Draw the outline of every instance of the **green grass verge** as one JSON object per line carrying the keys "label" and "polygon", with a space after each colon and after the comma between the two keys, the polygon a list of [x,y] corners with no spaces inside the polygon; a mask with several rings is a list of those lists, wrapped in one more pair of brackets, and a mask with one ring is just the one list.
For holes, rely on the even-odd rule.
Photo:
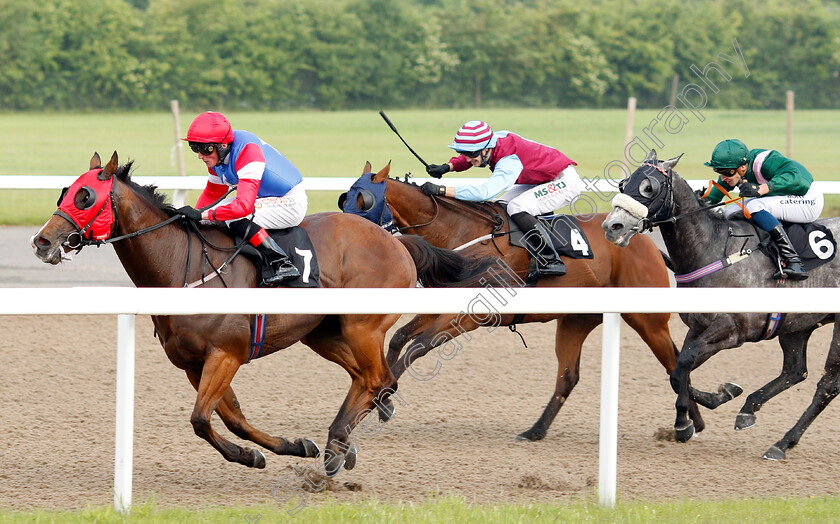
{"label": "green grass verge", "polygon": [[[94,150],[106,159],[116,149],[122,161],[135,160],[136,175],[176,175],[175,134],[171,113],[145,113],[72,114],[62,113],[12,113],[3,115],[4,139],[0,146],[4,161],[0,166],[0,175],[25,174],[76,175],[84,171]],[[627,112],[619,110],[501,109],[476,110],[392,111],[387,112],[405,139],[428,163],[443,163],[452,153],[447,147],[458,127],[466,120],[482,118],[498,130],[507,129],[558,148],[578,162],[581,176],[592,179],[602,176],[609,161],[622,159]],[[411,155],[375,111],[328,112],[227,113],[235,127],[253,131],[280,150],[298,166],[306,177],[359,175],[368,159],[377,170],[392,160],[392,173],[425,175],[422,165]],[[748,111],[708,110],[699,115],[684,113],[686,121],[672,120],[670,133],[662,122],[655,123],[659,110],[637,110],[633,133],[664,156],[685,154],[677,170],[686,178],[710,178],[712,172],[702,165],[719,139],[739,137],[750,147],[772,148],[786,152],[786,117],[783,111]],[[793,156],[805,164],[818,180],[840,180],[840,160],[834,152],[840,140],[840,111],[800,111],[795,114]],[[58,191],[8,191],[7,203],[0,209],[0,224],[42,224],[54,210]],[[310,192],[310,212],[334,210],[338,192]],[[185,147],[186,175],[205,175],[202,163]],[[837,215],[840,197],[829,197],[825,215]],[[489,171],[474,169],[457,176],[486,177]],[[194,114],[181,114],[181,137]],[[642,153],[642,147],[632,149],[635,157]]]}
{"label": "green grass verge", "polygon": [[78,511],[38,511],[22,512],[0,511],[0,522],[13,524],[80,523],[159,523],[163,524],[186,523],[301,523],[314,524],[343,522],[427,524],[438,523],[616,523],[678,522],[682,524],[736,522],[745,524],[774,522],[797,523],[821,523],[835,521],[840,513],[840,498],[793,498],[762,500],[691,501],[687,500],[663,503],[640,502],[620,503],[613,509],[603,509],[592,503],[561,504],[555,503],[471,504],[457,496],[445,496],[417,504],[397,504],[380,502],[374,498],[358,503],[326,502],[304,508],[293,516],[275,505],[205,509],[159,508],[152,502],[137,506],[126,517],[109,508],[89,508]]}

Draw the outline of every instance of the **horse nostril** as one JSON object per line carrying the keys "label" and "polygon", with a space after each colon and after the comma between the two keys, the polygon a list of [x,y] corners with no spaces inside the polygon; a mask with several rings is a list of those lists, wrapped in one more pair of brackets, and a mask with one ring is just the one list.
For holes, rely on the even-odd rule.
{"label": "horse nostril", "polygon": [[44,237],[39,235],[35,240],[35,244],[36,244],[38,248],[47,248],[51,246],[51,242],[47,239]]}
{"label": "horse nostril", "polygon": [[623,227],[621,224],[615,223],[616,224],[612,224],[610,228],[613,232],[623,229]]}

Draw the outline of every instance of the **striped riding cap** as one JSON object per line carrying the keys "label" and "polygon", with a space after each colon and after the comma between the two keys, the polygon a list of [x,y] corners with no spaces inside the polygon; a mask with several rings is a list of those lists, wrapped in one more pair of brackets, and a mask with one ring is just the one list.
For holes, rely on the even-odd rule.
{"label": "striped riding cap", "polygon": [[462,126],[456,134],[453,142],[449,147],[457,151],[465,151],[470,152],[495,147],[496,140],[489,125],[482,121],[469,121]]}

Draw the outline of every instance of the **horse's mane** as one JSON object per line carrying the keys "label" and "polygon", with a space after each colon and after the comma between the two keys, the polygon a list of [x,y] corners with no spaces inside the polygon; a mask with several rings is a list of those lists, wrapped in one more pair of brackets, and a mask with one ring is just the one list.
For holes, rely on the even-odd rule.
{"label": "horse's mane", "polygon": [[[442,196],[444,197],[438,197],[439,200],[445,203],[457,202],[457,205],[472,208],[480,212],[489,212],[487,211],[498,213],[505,217],[506,213],[501,201],[473,201],[459,200],[452,197]],[[418,189],[420,187],[417,183],[404,181],[399,178],[388,178],[391,180],[404,184],[412,186]]]}
{"label": "horse's mane", "polygon": [[[693,192],[693,195],[699,205],[704,208],[708,208],[706,214],[714,220],[723,221],[738,220],[737,218],[731,219],[726,218],[722,213],[716,212],[710,207],[710,204],[705,203],[697,194],[696,192]],[[689,186],[687,181],[674,170],[672,169],[672,173],[678,177],[688,188]]]}
{"label": "horse's mane", "polygon": [[122,166],[119,166],[114,174],[119,180],[129,186],[139,195],[159,209],[165,212],[170,216],[175,214],[173,206],[167,202],[167,196],[157,190],[157,186],[153,185],[141,185],[135,182],[131,178],[131,173],[133,166],[133,159]]}
{"label": "horse's mane", "polygon": [[[131,173],[133,166],[133,159],[125,164],[117,168],[114,174],[120,181],[128,186],[137,194],[142,198],[171,217],[177,214],[173,205],[168,202],[168,198],[166,194],[159,192],[157,186],[153,184],[147,185],[141,185],[135,182],[131,178]],[[199,228],[218,229],[232,237],[232,232],[226,227],[224,222],[214,222],[209,224],[205,223],[199,224]]]}

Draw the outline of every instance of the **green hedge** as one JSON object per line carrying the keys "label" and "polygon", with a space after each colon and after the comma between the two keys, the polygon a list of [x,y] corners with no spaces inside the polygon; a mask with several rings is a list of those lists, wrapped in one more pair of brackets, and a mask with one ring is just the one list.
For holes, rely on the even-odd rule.
{"label": "green hedge", "polygon": [[[663,107],[670,99],[674,75],[679,75],[680,91],[692,82],[704,86],[692,69],[718,64],[724,72],[706,69],[713,83],[740,75],[738,86],[708,99],[709,108],[783,108],[785,90],[795,90],[798,108],[840,108],[840,8],[835,0],[732,0],[686,1],[682,0],[597,0],[589,3],[572,0],[225,0],[208,3],[202,0],[8,0],[0,12],[0,109],[5,110],[160,110],[178,98],[187,109],[246,110],[461,107],[620,107],[629,95],[637,97],[640,107]],[[737,40],[750,74],[720,55],[737,56],[732,40]]]}

